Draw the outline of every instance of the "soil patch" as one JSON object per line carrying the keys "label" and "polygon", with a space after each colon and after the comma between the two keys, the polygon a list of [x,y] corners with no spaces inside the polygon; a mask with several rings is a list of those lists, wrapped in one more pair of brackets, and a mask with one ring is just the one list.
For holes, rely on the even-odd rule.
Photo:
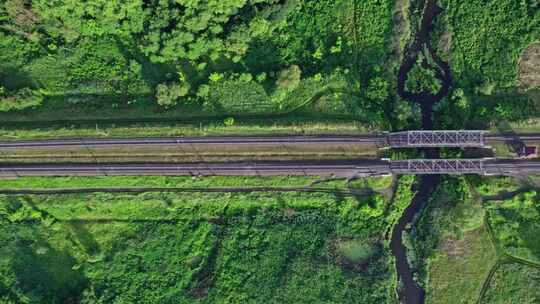
{"label": "soil patch", "polygon": [[461,258],[468,255],[472,254],[473,246],[472,242],[478,239],[480,235],[480,230],[476,230],[468,233],[466,238],[459,239],[454,236],[447,236],[442,239],[440,246],[440,250],[450,258]]}
{"label": "soil patch", "polygon": [[518,87],[522,89],[540,88],[540,43],[535,43],[526,48],[523,52],[519,61],[518,66]]}
{"label": "soil patch", "polygon": [[450,59],[452,40],[453,36],[451,31],[445,31],[441,36],[438,43],[438,50],[444,55],[445,59]]}
{"label": "soil patch", "polygon": [[401,44],[403,39],[410,33],[410,25],[407,21],[405,16],[405,12],[408,8],[409,4],[409,0],[397,0],[394,6],[392,19],[393,25],[393,35],[392,39],[391,48],[396,56],[401,57],[403,48]]}

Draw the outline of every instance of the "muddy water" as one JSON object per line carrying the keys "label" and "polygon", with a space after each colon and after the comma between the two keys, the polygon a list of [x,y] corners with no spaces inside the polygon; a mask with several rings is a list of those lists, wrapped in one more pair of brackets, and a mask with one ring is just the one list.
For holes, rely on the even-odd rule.
{"label": "muddy water", "polygon": [[[449,93],[452,83],[449,66],[438,57],[429,44],[429,35],[433,27],[433,20],[443,11],[436,5],[434,0],[418,0],[425,4],[421,24],[414,41],[407,49],[398,73],[398,94],[403,98],[420,105],[422,112],[422,129],[427,130],[433,129],[433,106]],[[396,261],[396,269],[401,286],[399,292],[400,302],[407,304],[424,303],[424,291],[414,279],[415,270],[411,268],[407,260],[407,253],[403,241],[403,232],[409,232],[417,216],[425,206],[433,190],[438,184],[440,180],[439,176],[429,175],[422,175],[417,186],[418,191],[411,203],[405,210],[398,222],[393,228],[390,246]],[[442,82],[442,88],[437,93],[425,92],[408,92],[405,86],[407,75],[411,70],[416,62],[419,54],[423,49],[428,51],[436,65],[431,67],[435,72],[435,76]],[[425,158],[439,158],[439,150],[435,148],[422,149]]]}

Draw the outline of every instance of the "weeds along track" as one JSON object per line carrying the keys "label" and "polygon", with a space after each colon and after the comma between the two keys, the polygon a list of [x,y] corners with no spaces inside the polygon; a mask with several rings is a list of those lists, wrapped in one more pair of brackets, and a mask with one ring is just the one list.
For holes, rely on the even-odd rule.
{"label": "weeds along track", "polygon": [[376,191],[369,189],[344,189],[334,188],[312,187],[218,187],[214,188],[200,187],[180,187],[176,188],[168,187],[119,187],[103,188],[68,188],[46,189],[24,189],[20,188],[6,189],[0,189],[0,194],[9,195],[50,195],[73,194],[104,193],[117,193],[138,194],[151,192],[190,193],[196,192],[201,193],[243,193],[266,192],[274,193],[285,192],[323,193],[347,196],[355,196],[370,195]]}

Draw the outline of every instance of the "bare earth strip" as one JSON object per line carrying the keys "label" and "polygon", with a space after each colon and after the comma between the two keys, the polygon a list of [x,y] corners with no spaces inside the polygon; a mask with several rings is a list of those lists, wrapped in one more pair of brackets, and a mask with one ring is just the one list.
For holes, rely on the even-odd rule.
{"label": "bare earth strip", "polygon": [[540,87],[540,43],[535,43],[526,48],[523,52],[518,65],[518,87],[523,89],[538,88]]}
{"label": "bare earth strip", "polygon": [[377,139],[362,141],[364,140],[336,139],[337,140],[306,142],[284,141],[252,142],[246,143],[238,142],[230,143],[224,142],[210,143],[181,143],[149,144],[73,145],[43,146],[27,147],[23,146],[7,147],[0,146],[0,161],[7,162],[81,162],[85,163],[106,162],[202,162],[266,160],[325,159],[377,159],[379,144]]}

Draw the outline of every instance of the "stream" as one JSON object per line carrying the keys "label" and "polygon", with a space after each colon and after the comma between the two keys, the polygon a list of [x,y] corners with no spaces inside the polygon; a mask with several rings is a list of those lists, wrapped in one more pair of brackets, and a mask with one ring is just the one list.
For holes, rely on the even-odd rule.
{"label": "stream", "polygon": [[[435,4],[435,0],[420,0],[424,7],[421,23],[413,43],[406,49],[403,60],[398,72],[398,84],[397,89],[400,97],[420,105],[422,116],[422,130],[432,130],[434,126],[433,119],[433,106],[448,94],[452,85],[452,80],[449,65],[441,60],[433,50],[429,43],[430,32],[433,28],[433,21],[443,10]],[[398,222],[393,228],[390,246],[396,262],[396,269],[399,282],[398,294],[401,302],[407,304],[424,303],[424,289],[414,280],[415,272],[409,264],[407,258],[407,250],[403,242],[403,232],[410,232],[418,216],[426,205],[432,192],[440,181],[440,177],[436,175],[421,175],[416,186],[417,192],[411,203],[404,211]],[[429,54],[435,64],[428,67],[434,70],[436,78],[443,84],[437,93],[427,92],[411,92],[406,89],[407,74],[411,71],[415,64],[419,55],[423,50]],[[435,148],[420,149],[425,158],[439,158],[439,149]]]}

